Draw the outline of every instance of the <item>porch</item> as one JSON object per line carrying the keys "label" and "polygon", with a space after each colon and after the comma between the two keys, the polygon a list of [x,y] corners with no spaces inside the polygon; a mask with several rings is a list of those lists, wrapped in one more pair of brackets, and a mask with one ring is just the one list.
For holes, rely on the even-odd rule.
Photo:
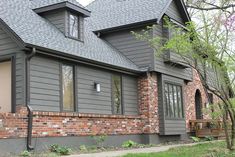
{"label": "porch", "polygon": [[191,120],[189,121],[190,127],[190,132],[196,133],[195,134],[195,136],[200,138],[204,138],[208,136],[220,139],[224,139],[225,137],[225,130],[223,128],[223,122],[220,120],[205,119],[201,119],[199,120]]}

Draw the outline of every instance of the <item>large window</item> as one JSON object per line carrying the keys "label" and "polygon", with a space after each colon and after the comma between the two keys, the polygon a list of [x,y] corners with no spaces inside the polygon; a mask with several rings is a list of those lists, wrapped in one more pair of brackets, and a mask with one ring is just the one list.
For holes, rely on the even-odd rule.
{"label": "large window", "polygon": [[62,65],[62,89],[63,97],[63,101],[62,108],[63,106],[63,111],[73,111],[75,110],[74,103],[75,105],[74,100],[74,73],[73,66],[67,65]]}
{"label": "large window", "polygon": [[69,37],[77,39],[81,38],[80,37],[80,33],[79,28],[80,30],[79,25],[79,17],[76,15],[70,13],[69,16]]}
{"label": "large window", "polygon": [[112,78],[112,98],[113,108],[112,106],[113,110],[113,114],[123,114],[122,107],[122,80],[120,75],[113,75]]}
{"label": "large window", "polygon": [[184,118],[183,104],[182,95],[182,86],[172,84],[168,83],[165,83],[164,89],[165,101],[165,114],[167,118]]}

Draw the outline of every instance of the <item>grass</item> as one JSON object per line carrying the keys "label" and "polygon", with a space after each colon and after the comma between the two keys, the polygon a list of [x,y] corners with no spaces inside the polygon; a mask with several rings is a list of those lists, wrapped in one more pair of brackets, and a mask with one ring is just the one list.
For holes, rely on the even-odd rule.
{"label": "grass", "polygon": [[173,148],[165,152],[153,153],[134,154],[129,154],[122,157],[235,157],[235,151],[231,152],[228,150],[226,148],[225,142],[214,142],[212,143],[208,143],[200,144],[193,146],[188,146]]}

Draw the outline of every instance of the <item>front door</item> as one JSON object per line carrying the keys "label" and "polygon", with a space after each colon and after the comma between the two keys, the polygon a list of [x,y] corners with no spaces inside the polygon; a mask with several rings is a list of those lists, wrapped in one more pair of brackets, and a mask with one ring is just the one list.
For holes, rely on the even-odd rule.
{"label": "front door", "polygon": [[195,105],[196,115],[196,119],[203,119],[202,110],[202,101],[201,94],[199,90],[197,90],[195,96]]}
{"label": "front door", "polygon": [[0,113],[9,112],[11,112],[12,100],[11,102],[12,96],[12,90],[11,86],[12,82],[11,71],[11,61],[6,61],[8,62],[0,62]]}

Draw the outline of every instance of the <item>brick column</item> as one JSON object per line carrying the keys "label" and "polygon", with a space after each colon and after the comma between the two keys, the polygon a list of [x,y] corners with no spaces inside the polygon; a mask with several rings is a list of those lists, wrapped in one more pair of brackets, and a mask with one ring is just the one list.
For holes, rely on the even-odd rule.
{"label": "brick column", "polygon": [[158,105],[157,85],[157,77],[156,73],[147,73],[139,78],[138,82],[139,100],[139,106],[140,114],[142,119],[143,125],[143,133],[150,134],[155,133],[159,133],[159,124]]}

